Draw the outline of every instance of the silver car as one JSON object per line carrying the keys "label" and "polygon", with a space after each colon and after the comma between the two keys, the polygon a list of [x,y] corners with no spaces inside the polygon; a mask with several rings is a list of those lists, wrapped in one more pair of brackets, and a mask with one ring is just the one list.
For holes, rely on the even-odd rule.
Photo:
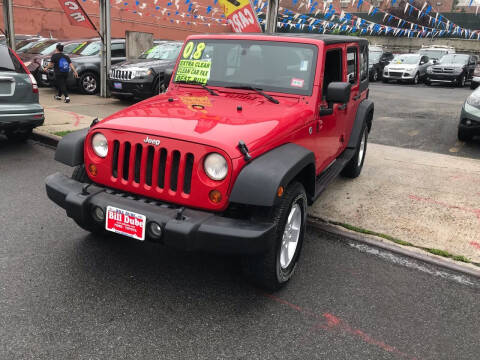
{"label": "silver car", "polygon": [[384,68],[383,75],[383,81],[388,82],[391,80],[395,80],[405,82],[409,82],[414,84],[418,84],[420,79],[425,78],[427,69],[432,63],[429,60],[428,56],[417,54],[400,54],[395,56],[393,60]]}
{"label": "silver car", "polygon": [[44,120],[44,111],[42,107],[39,103],[39,98],[38,87],[34,77],[29,73],[27,69],[15,53],[5,45],[0,45],[0,133],[4,132],[10,140],[25,140],[31,135],[32,129],[43,124]]}

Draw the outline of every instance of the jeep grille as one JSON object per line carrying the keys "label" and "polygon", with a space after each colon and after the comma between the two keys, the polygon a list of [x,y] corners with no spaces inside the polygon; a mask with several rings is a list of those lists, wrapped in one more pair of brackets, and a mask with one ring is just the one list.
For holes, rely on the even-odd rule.
{"label": "jeep grille", "polygon": [[157,186],[161,189],[168,189],[174,192],[180,191],[186,194],[190,194],[194,159],[193,153],[182,153],[178,150],[170,150],[163,147],[156,148],[152,145],[146,145],[141,143],[133,144],[129,141],[121,143],[117,139],[113,143],[112,170],[112,176],[117,179],[120,178],[128,182],[132,181],[141,186]]}

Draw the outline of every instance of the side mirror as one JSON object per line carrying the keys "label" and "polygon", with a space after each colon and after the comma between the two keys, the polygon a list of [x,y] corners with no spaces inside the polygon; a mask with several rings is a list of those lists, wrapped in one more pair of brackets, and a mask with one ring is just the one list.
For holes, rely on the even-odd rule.
{"label": "side mirror", "polygon": [[327,103],[338,103],[345,104],[349,102],[350,98],[351,88],[351,84],[346,82],[331,82],[328,86],[326,98]]}
{"label": "side mirror", "polygon": [[433,59],[433,64],[437,64],[438,62],[438,60],[437,59]]}

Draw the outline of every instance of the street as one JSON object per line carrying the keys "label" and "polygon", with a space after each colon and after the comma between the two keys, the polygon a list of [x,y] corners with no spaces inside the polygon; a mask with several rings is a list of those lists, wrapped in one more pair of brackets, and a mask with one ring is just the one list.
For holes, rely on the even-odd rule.
{"label": "street", "polygon": [[374,124],[369,138],[370,142],[387,145],[480,159],[480,141],[469,143],[459,142],[457,138],[457,130],[461,108],[465,100],[472,91],[468,87],[462,88],[434,85],[429,87],[423,84],[417,85],[372,83],[370,87],[370,96],[375,104]]}
{"label": "street", "polygon": [[0,248],[0,326],[0,359],[173,359],[177,358],[194,359],[230,358],[235,359],[476,359],[479,352],[480,285],[478,280],[357,244],[350,243],[310,231],[305,242],[301,261],[294,279],[287,287],[275,294],[262,293],[245,281],[238,270],[237,259],[213,255],[179,252],[155,244],[143,243],[117,237],[97,238],[80,229],[60,208],[46,198],[43,178],[56,171],[70,173],[71,169],[53,161],[54,150],[32,141],[22,144],[14,144],[0,137],[0,222],[3,232]]}

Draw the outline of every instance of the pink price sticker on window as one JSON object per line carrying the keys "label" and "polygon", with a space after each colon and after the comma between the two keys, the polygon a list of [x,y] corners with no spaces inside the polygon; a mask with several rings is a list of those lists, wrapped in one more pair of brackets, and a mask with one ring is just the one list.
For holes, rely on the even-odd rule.
{"label": "pink price sticker on window", "polygon": [[295,87],[302,88],[304,84],[304,80],[303,79],[293,78],[292,77],[291,84],[289,84],[293,87]]}

